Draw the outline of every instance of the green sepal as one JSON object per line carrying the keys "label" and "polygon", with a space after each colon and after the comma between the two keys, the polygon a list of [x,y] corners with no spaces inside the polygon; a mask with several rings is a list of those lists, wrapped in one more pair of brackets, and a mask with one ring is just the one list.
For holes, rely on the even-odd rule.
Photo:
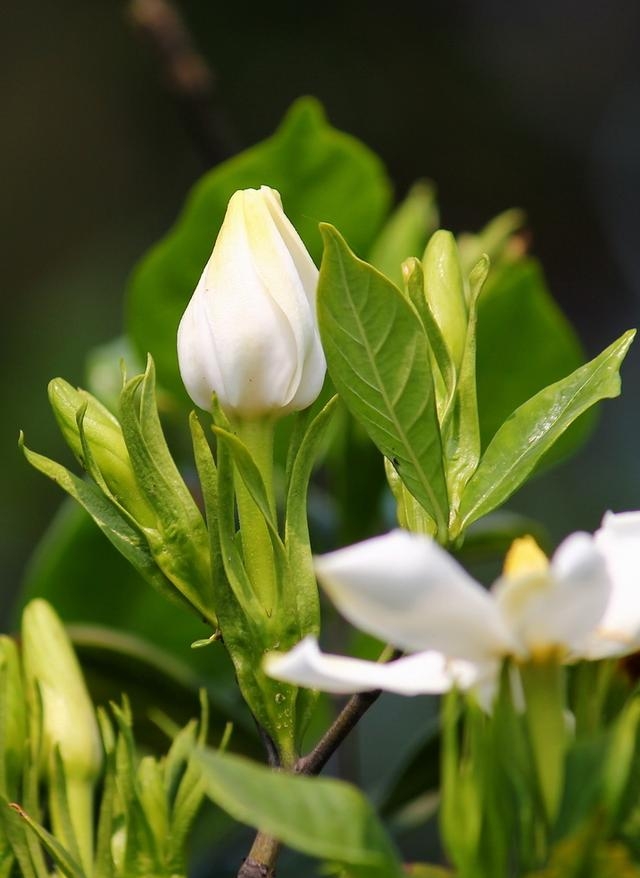
{"label": "green sepal", "polygon": [[214,426],[213,431],[219,443],[225,443],[242,480],[254,502],[260,511],[269,531],[279,578],[287,577],[286,566],[287,562],[284,545],[278,531],[278,524],[270,505],[268,493],[259,469],[252,457],[248,448],[237,435],[220,427]]}
{"label": "green sepal", "polygon": [[312,470],[323,442],[332,423],[338,405],[338,396],[333,396],[310,423],[304,418],[305,428],[289,467],[287,478],[285,508],[284,539],[290,571],[296,571],[290,578],[287,604],[295,603],[298,612],[299,640],[310,633],[317,634],[320,626],[318,592],[310,547],[307,508],[307,493]]}
{"label": "green sepal", "polygon": [[427,301],[448,347],[456,371],[460,370],[467,333],[467,321],[468,313],[465,286],[456,242],[451,232],[444,230],[438,230],[433,234],[428,243],[422,260],[424,275],[424,288]]}
{"label": "green sepal", "polygon": [[[86,873],[60,842],[37,821],[24,810],[15,805],[10,805],[4,798],[0,796],[0,808],[12,809],[19,819],[24,823],[35,839],[41,844],[57,867],[66,878],[88,878]],[[39,874],[28,867],[26,872],[23,868],[23,861],[22,856],[17,856],[24,877]],[[14,821],[14,830],[17,836],[18,826]],[[27,851],[22,849],[21,853],[26,858]],[[7,818],[3,816],[3,823],[8,823]]]}
{"label": "green sepal", "polygon": [[423,324],[429,343],[434,371],[434,380],[438,416],[441,424],[450,406],[456,386],[456,370],[447,344],[426,298],[423,266],[417,258],[410,258],[403,263],[403,282],[405,293],[417,312]]}
{"label": "green sepal", "polygon": [[398,524],[403,528],[411,532],[436,537],[437,525],[433,519],[407,489],[390,460],[385,457],[384,461],[385,473],[389,487],[396,502],[396,513]]}
{"label": "green sepal", "polygon": [[478,468],[468,483],[463,495],[457,524],[452,536],[456,536],[473,522],[505,502],[525,480],[545,453],[578,417],[601,399],[616,397],[620,391],[619,369],[635,334],[635,330],[629,330],[597,357],[560,381],[545,388],[517,409],[498,431],[482,456]]}
{"label": "green sepal", "polygon": [[212,626],[217,624],[213,605],[207,531],[201,515],[174,462],[166,443],[159,418],[155,396],[155,372],[152,360],[149,356],[145,373],[126,382],[121,393],[120,402],[121,425],[140,491],[154,511],[158,523],[154,529],[144,529],[156,563],[174,585]]}
{"label": "green sepal", "polygon": [[318,289],[318,320],[330,375],[347,408],[362,424],[372,440],[397,469],[406,486],[437,523],[439,538],[446,540],[448,501],[428,341],[421,321],[413,307],[394,285],[371,266],[357,258],[333,226],[321,224],[325,244]]}
{"label": "green sepal", "polygon": [[476,265],[470,274],[468,283],[469,291],[467,327],[463,353],[451,406],[441,427],[445,452],[447,481],[450,506],[450,524],[455,519],[465,487],[477,468],[481,453],[481,446],[476,379],[476,331],[479,296],[489,271],[489,260],[485,255]]}
{"label": "green sepal", "polygon": [[[55,838],[61,843],[73,862],[82,864],[82,860],[79,843],[71,814],[65,767],[58,746],[51,754],[48,776],[49,812]],[[90,864],[84,863],[85,868]]]}
{"label": "green sepal", "polygon": [[273,625],[255,593],[244,566],[239,542],[236,538],[234,506],[233,464],[228,446],[223,441],[217,445],[217,466],[197,416],[191,415],[191,426],[196,462],[203,492],[209,530],[219,624],[225,646],[232,660],[241,692],[255,719],[273,741],[283,759],[288,763],[295,761],[297,733],[295,715],[296,688],[267,678],[261,669],[263,654],[271,649],[286,648],[296,643],[296,617],[285,621],[293,628],[285,644],[281,644],[279,635],[270,629],[283,623],[283,618],[273,617]]}

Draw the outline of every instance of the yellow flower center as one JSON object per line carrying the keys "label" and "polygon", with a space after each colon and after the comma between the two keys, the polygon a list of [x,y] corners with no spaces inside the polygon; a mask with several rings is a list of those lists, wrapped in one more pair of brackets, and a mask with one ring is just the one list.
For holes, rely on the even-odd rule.
{"label": "yellow flower center", "polygon": [[503,568],[503,575],[509,579],[513,579],[547,573],[549,565],[549,560],[532,536],[527,536],[514,540],[505,557]]}

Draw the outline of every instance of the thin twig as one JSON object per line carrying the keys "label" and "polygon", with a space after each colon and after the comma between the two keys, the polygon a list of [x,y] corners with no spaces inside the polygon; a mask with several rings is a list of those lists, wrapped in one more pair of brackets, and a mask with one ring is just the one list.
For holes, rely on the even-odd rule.
{"label": "thin twig", "polygon": [[[381,689],[357,694],[352,696],[327,731],[309,754],[298,759],[293,769],[295,773],[309,776],[319,774],[339,746],[381,694]],[[273,878],[280,845],[278,841],[258,831],[251,850],[237,874],[237,878]],[[391,661],[401,656],[401,651],[386,647],[378,661]]]}
{"label": "thin twig", "polygon": [[169,0],[130,0],[128,15],[134,26],[150,43],[158,58],[166,86],[173,96],[181,112],[185,123],[207,166],[213,165],[237,152],[237,146],[215,98],[215,74],[206,60],[196,47],[185,21]]}

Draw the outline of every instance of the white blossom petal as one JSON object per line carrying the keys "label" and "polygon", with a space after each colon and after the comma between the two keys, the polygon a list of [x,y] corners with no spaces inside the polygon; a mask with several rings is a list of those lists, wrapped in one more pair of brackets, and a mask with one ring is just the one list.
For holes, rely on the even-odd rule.
{"label": "white blossom petal", "polygon": [[612,585],[609,601],[598,631],[599,648],[594,644],[592,653],[602,655],[622,654],[640,648],[640,512],[629,512],[617,514],[606,513],[602,525],[595,535],[596,545],[605,557]]}
{"label": "white blossom petal", "polygon": [[283,212],[278,194],[267,187],[238,191],[232,196],[212,253],[181,321],[178,332],[178,356],[181,374],[187,390],[196,404],[210,410],[212,391],[216,392],[224,410],[245,417],[254,417],[270,413],[281,414],[308,406],[321,390],[326,369],[315,313],[315,303],[318,272],[297,233]]}
{"label": "white blossom petal", "polygon": [[480,662],[511,651],[514,643],[492,598],[459,564],[430,538],[398,530],[384,535],[314,559],[318,579],[341,613],[356,626],[408,651],[436,650],[448,657]]}
{"label": "white blossom petal", "polygon": [[611,586],[604,558],[597,548],[592,536],[585,533],[575,533],[566,539],[557,550],[547,570],[536,570],[503,577],[494,584],[492,591],[507,623],[525,651],[533,655],[558,648],[567,653],[580,653],[602,618],[608,602]]}
{"label": "white blossom petal", "polygon": [[449,691],[455,685],[463,689],[469,688],[477,680],[478,668],[469,662],[459,661],[448,661],[442,654],[430,651],[418,653],[387,663],[379,663],[348,657],[320,653],[315,637],[307,636],[287,654],[271,653],[264,658],[264,670],[270,676],[283,681],[336,694],[346,694],[380,689],[404,695],[437,694]]}

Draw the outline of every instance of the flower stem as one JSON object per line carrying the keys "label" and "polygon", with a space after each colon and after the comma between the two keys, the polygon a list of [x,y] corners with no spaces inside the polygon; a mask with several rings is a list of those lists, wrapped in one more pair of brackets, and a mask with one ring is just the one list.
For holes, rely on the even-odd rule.
{"label": "flower stem", "polygon": [[564,785],[564,765],[567,735],[565,714],[566,696],[566,683],[564,669],[553,656],[543,661],[531,661],[520,667],[526,705],[526,721],[543,804],[548,825],[552,824],[557,814]]}
{"label": "flower stem", "polygon": [[[245,567],[254,588],[268,616],[272,615],[277,609],[278,597],[278,586],[275,568],[273,550],[270,535],[262,513],[249,492],[237,468],[235,472],[235,487]],[[273,451],[274,429],[273,421],[266,419],[238,420],[234,425],[237,434],[248,449],[259,471],[265,486],[271,515],[275,518],[275,499],[273,487]]]}

